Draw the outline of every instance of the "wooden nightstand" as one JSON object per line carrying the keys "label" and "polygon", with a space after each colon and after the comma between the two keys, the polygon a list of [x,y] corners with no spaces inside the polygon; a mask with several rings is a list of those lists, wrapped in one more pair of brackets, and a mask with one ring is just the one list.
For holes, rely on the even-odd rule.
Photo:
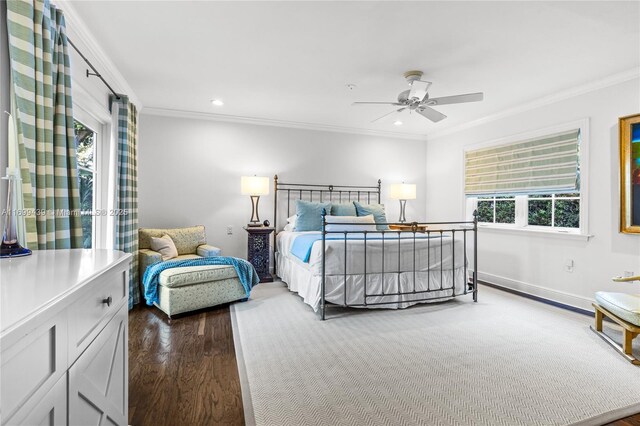
{"label": "wooden nightstand", "polygon": [[273,277],[270,272],[270,235],[275,229],[271,227],[259,227],[243,227],[248,233],[248,241],[247,260],[253,265],[257,272],[261,282],[273,282]]}
{"label": "wooden nightstand", "polygon": [[[412,224],[408,223],[406,224],[393,224],[389,225],[390,230],[401,231],[413,231],[414,229]],[[429,229],[427,225],[416,225],[415,228],[416,232],[425,232]]]}

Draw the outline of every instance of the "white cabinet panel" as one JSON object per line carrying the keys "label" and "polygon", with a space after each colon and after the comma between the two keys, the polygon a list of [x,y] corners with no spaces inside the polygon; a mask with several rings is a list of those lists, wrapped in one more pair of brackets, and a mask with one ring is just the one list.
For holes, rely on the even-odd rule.
{"label": "white cabinet panel", "polygon": [[60,378],[43,398],[38,400],[34,398],[21,407],[21,408],[5,425],[50,426],[66,425],[67,417],[67,400],[66,395],[67,377],[66,374]]}
{"label": "white cabinet panel", "polygon": [[104,425],[113,424],[126,425],[128,397],[127,392],[127,317],[128,313],[127,306],[123,305],[116,315],[69,369],[69,425]]}
{"label": "white cabinet panel", "polygon": [[0,393],[2,397],[0,401],[0,410],[3,416],[3,421],[11,421],[17,410],[31,398],[38,400],[44,396],[67,371],[66,312],[62,312],[30,331],[11,345],[8,339],[0,344]]}

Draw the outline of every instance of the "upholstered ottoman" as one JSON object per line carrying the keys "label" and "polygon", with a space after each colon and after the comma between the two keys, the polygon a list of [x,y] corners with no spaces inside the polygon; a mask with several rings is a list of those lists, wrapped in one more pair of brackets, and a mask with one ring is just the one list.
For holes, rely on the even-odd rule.
{"label": "upholstered ottoman", "polygon": [[233,266],[228,265],[208,265],[204,266],[181,267],[166,269],[160,273],[159,278],[158,294],[159,302],[155,305],[169,316],[231,302],[247,298],[246,294]]}

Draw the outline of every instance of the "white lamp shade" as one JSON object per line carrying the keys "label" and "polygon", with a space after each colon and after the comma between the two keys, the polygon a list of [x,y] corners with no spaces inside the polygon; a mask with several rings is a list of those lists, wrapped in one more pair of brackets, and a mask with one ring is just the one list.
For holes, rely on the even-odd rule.
{"label": "white lamp shade", "polygon": [[241,176],[241,191],[243,195],[251,195],[258,196],[265,195],[269,194],[269,177],[245,176]]}
{"label": "white lamp shade", "polygon": [[394,199],[405,200],[411,200],[416,199],[416,184],[408,184],[402,183],[400,184],[392,184],[390,187],[390,198]]}

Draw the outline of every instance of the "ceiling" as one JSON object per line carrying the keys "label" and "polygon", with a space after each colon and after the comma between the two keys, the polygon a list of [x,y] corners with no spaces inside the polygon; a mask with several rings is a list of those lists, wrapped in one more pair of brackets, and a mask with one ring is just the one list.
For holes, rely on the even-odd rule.
{"label": "ceiling", "polygon": [[[470,1],[307,2],[71,1],[73,7],[146,107],[346,128],[361,131],[395,132],[410,135],[424,135],[492,115],[567,89],[591,83],[640,66],[640,3],[603,1],[496,2]],[[394,109],[389,106],[350,106],[353,101],[395,101],[398,93],[408,88],[402,74],[411,68],[425,71],[423,79],[434,82],[429,93],[434,97],[480,91],[486,93],[484,102],[436,107],[449,118],[434,124],[416,114],[402,116],[403,126],[393,126],[394,117],[374,123],[370,121]],[[210,99],[222,98],[224,107],[212,107]],[[356,84],[355,90],[348,90],[346,84]]]}

